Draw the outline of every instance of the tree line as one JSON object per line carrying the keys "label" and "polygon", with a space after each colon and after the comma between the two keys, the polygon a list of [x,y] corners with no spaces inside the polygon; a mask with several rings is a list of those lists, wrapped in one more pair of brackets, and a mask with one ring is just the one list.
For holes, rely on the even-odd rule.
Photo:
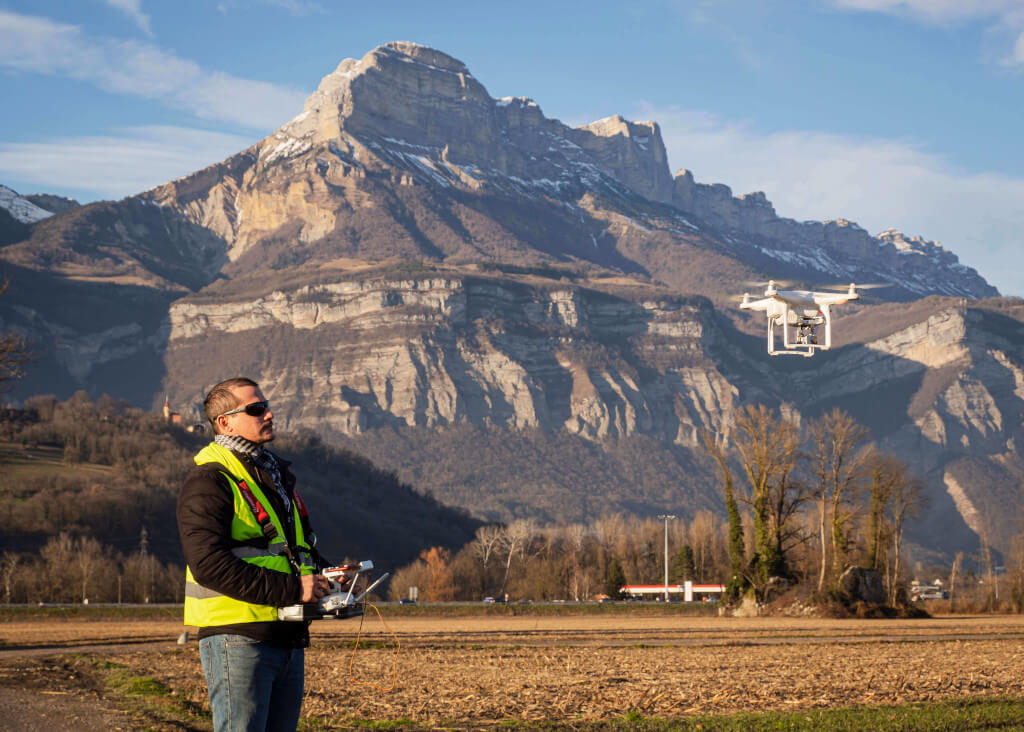
{"label": "tree line", "polygon": [[4,603],[183,603],[183,570],[180,564],[161,561],[148,551],[146,533],[143,528],[137,549],[127,554],[113,549],[90,536],[73,536],[67,531],[49,538],[38,552],[20,552],[4,551],[0,556],[0,589]]}
{"label": "tree line", "polygon": [[[905,527],[926,506],[922,483],[901,460],[872,444],[867,430],[838,408],[802,426],[795,420],[760,404],[740,408],[727,435],[703,434],[703,447],[716,465],[725,515],[705,510],[665,523],[658,519],[611,515],[586,523],[540,525],[527,519],[479,528],[473,541],[455,553],[435,547],[424,551],[416,561],[396,571],[390,586],[391,599],[406,597],[414,586],[424,600],[467,600],[506,595],[534,600],[588,600],[604,594],[615,597],[623,584],[660,584],[664,575],[664,532],[669,532],[669,583],[694,582],[727,585],[726,597],[735,601],[746,595],[763,602],[787,588],[798,588],[801,596],[820,603],[840,600],[840,578],[851,567],[877,573],[889,605],[905,602],[908,574],[902,558]],[[1021,593],[1011,589],[1010,597],[1019,607]],[[965,582],[961,556],[960,579]]]}
{"label": "tree line", "polygon": [[[899,601],[909,575],[902,561],[904,528],[924,506],[922,485],[902,461],[872,445],[866,430],[838,409],[802,426],[782,414],[757,404],[739,410],[726,436],[703,435],[704,450],[717,468],[723,511],[701,510],[668,521],[616,513],[588,521],[558,524],[521,519],[504,524],[485,524],[441,506],[356,455],[330,447],[307,433],[281,442],[311,474],[306,500],[317,508],[319,532],[338,531],[341,546],[355,546],[359,556],[332,556],[335,560],[373,558],[382,566],[397,567],[387,592],[392,599],[407,597],[416,586],[423,601],[476,600],[487,596],[542,600],[591,600],[601,595],[617,596],[623,584],[661,584],[664,571],[664,539],[668,532],[670,582],[726,584],[731,600],[749,595],[762,602],[786,586],[825,601],[835,596],[843,572],[852,566],[878,572],[890,604]],[[0,482],[0,519],[4,528],[0,549],[0,587],[5,602],[174,601],[180,599],[183,571],[173,512],[175,498],[196,451],[210,436],[191,434],[120,400],[78,393],[62,402],[49,395],[28,399],[24,409],[0,410],[0,439],[9,455],[46,445],[68,470],[34,471],[8,465]],[[1024,540],[999,597],[991,551],[983,548],[980,579],[990,596],[974,606],[1020,605],[1024,592]],[[949,586],[966,600],[977,593],[979,576],[966,568],[961,554],[950,571]],[[368,529],[382,522],[377,536]]]}

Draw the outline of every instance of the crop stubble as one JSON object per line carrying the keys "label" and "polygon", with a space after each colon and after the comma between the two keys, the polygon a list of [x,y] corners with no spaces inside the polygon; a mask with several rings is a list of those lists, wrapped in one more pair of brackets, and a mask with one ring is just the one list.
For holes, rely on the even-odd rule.
{"label": "crop stubble", "polygon": [[[1017,617],[949,618],[909,621],[832,621],[812,619],[636,618],[625,616],[603,617],[396,618],[388,622],[400,641],[395,688],[386,692],[374,687],[390,687],[396,650],[392,636],[368,617],[362,629],[361,646],[352,655],[358,621],[315,623],[313,645],[307,652],[307,690],[303,714],[341,724],[347,719],[412,720],[423,723],[482,725],[499,720],[596,720],[617,717],[632,709],[649,716],[675,718],[694,714],[762,710],[793,710],[866,704],[876,705],[990,695],[1024,695],[1024,619]],[[195,643],[183,648],[170,645],[101,655],[131,667],[137,674],[154,677],[184,697],[205,705],[205,694]],[[89,631],[105,639],[111,636],[109,628]]]}

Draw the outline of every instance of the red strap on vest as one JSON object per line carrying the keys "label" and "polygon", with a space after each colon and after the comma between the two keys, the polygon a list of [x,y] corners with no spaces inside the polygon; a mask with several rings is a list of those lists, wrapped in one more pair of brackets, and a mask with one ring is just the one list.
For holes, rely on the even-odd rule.
{"label": "red strap on vest", "polygon": [[[259,524],[264,535],[270,542],[280,536],[269,514],[255,496],[244,480],[237,479],[239,491]],[[296,560],[290,544],[285,540],[281,548],[284,555],[296,574],[301,574],[301,567]],[[304,512],[305,507],[299,498],[300,513]]]}
{"label": "red strap on vest", "polygon": [[265,524],[270,521],[270,517],[268,513],[247,485],[244,480],[239,479],[237,482],[241,494],[261,527],[265,527]]}
{"label": "red strap on vest", "polygon": [[308,511],[304,502],[299,494],[298,490],[293,489],[293,498],[298,508],[300,517],[303,518],[308,518]]}

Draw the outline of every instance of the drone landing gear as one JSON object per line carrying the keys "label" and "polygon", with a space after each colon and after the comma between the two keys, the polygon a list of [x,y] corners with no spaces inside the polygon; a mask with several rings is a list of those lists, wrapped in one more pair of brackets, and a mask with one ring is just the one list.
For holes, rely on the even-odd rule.
{"label": "drone landing gear", "polygon": [[[811,358],[818,349],[827,350],[831,347],[830,324],[826,308],[822,308],[816,315],[798,315],[784,307],[783,312],[780,316],[768,319],[768,353],[773,356],[778,355],[797,355]],[[779,350],[775,348],[775,328],[781,329],[783,345]],[[821,324],[825,326],[824,342],[819,342],[817,329]]]}

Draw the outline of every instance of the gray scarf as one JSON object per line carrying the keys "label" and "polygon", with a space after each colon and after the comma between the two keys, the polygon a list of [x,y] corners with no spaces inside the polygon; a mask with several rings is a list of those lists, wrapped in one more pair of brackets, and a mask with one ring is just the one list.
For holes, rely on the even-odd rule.
{"label": "gray scarf", "polygon": [[293,519],[290,500],[284,487],[280,468],[276,458],[273,454],[243,437],[235,435],[218,434],[214,436],[214,443],[233,451],[249,456],[256,465],[268,473],[272,478],[276,489],[284,504],[286,513],[285,520],[291,523]]}

